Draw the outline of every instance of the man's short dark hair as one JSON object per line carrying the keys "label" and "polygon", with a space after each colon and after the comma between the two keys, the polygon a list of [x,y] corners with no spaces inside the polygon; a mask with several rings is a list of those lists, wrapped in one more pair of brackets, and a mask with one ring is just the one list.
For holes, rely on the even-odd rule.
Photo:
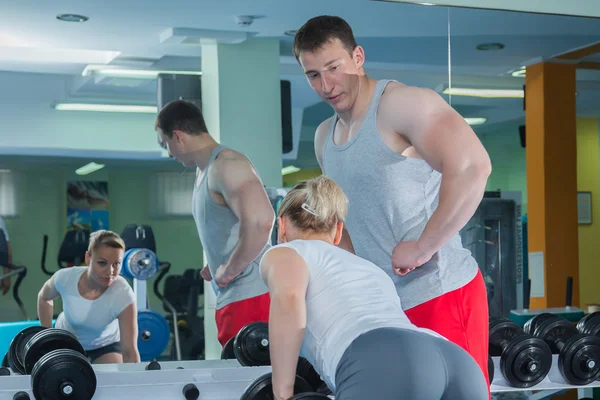
{"label": "man's short dark hair", "polygon": [[204,118],[199,107],[190,102],[182,100],[174,100],[165,105],[159,113],[157,117],[155,129],[159,128],[165,136],[172,138],[174,130],[179,130],[190,135],[200,135],[208,132]]}
{"label": "man's short dark hair", "polygon": [[341,17],[324,15],[311,18],[298,30],[294,38],[293,49],[294,54],[297,60],[302,52],[314,52],[327,43],[338,38],[351,55],[357,45],[352,29],[348,23]]}

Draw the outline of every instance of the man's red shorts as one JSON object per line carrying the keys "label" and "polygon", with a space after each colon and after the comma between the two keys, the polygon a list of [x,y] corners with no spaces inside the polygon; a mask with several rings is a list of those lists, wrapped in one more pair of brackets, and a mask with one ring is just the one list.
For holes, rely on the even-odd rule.
{"label": "man's red shorts", "polygon": [[270,296],[268,292],[265,294],[251,298],[231,303],[220,309],[215,311],[216,325],[218,334],[217,337],[223,348],[228,340],[235,336],[244,326],[252,322],[269,322]]}
{"label": "man's red shorts", "polygon": [[463,348],[473,357],[482,370],[489,387],[488,358],[489,315],[486,288],[481,272],[479,271],[473,280],[461,288],[445,294],[415,307],[404,311],[412,323],[419,327],[431,329]]}

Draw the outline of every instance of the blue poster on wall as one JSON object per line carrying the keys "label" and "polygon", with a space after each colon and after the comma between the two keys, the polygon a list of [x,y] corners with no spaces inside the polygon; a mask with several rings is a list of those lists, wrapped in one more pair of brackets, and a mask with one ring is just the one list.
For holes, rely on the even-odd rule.
{"label": "blue poster on wall", "polygon": [[96,181],[67,181],[67,231],[72,230],[87,230],[91,232],[104,229],[110,229],[109,224],[109,205],[108,182]]}

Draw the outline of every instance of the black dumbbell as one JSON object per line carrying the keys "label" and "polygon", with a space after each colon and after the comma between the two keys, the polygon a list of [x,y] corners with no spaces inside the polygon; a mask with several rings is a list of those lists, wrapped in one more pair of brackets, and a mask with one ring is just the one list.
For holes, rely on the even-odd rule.
{"label": "black dumbbell", "polygon": [[489,342],[489,356],[500,356],[500,370],[505,379],[512,387],[527,388],[538,384],[547,376],[552,364],[552,353],[547,343],[540,339],[525,333],[522,328],[506,318],[501,318],[490,321]]}
{"label": "black dumbbell", "polygon": [[6,367],[10,367],[16,374],[29,374],[31,371],[26,371],[24,358],[25,346],[31,338],[41,331],[49,328],[41,326],[30,326],[20,331],[11,341],[8,351],[5,356],[6,360]]}
{"label": "black dumbbell", "polygon": [[95,373],[88,359],[82,353],[72,349],[57,349],[46,353],[36,362],[31,373],[31,385],[33,394],[35,399],[46,399],[50,398],[63,399],[70,398],[80,400],[91,400],[95,394],[97,382]]}
{"label": "black dumbbell", "polygon": [[[269,372],[257,378],[254,382],[249,385],[240,398],[240,400],[261,400],[272,399],[273,394],[272,379],[272,374]],[[300,376],[296,375],[296,379],[294,385],[294,395],[311,393],[314,394],[310,385]],[[300,397],[300,399],[308,400],[312,397],[304,398]],[[324,397],[315,397],[316,400]],[[292,399],[297,399],[297,397],[292,397]]]}
{"label": "black dumbbell", "polygon": [[574,324],[565,319],[553,314],[543,313],[533,318],[528,329],[534,336],[543,340],[547,343],[553,354],[559,354],[558,363],[559,371],[566,381],[574,385],[587,385],[600,377],[600,338],[580,332]]}
{"label": "black dumbbell", "polygon": [[600,312],[595,312],[587,315],[578,322],[577,326],[578,332],[589,335],[596,336],[600,337]]}
{"label": "black dumbbell", "polygon": [[327,395],[332,394],[332,393],[327,384],[323,381],[310,362],[306,358],[300,357],[297,365],[296,374],[301,377],[312,387],[315,392]]}
{"label": "black dumbbell", "polygon": [[268,324],[265,322],[253,322],[244,326],[235,337],[233,341],[233,350],[235,357],[242,366],[266,366],[271,364],[269,351]]}
{"label": "black dumbbell", "polygon": [[235,337],[233,337],[228,340],[223,348],[222,347],[221,358],[222,360],[233,359],[235,359],[235,355],[233,346],[234,344]]}

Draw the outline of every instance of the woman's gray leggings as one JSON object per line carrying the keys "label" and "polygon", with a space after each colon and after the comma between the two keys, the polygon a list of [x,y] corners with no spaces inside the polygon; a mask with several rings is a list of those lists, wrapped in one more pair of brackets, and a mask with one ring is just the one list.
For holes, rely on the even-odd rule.
{"label": "woman's gray leggings", "polygon": [[367,400],[371,399],[384,400],[488,400],[488,387],[481,369],[471,356],[456,344],[428,334],[411,330],[392,328],[383,328],[368,332],[355,339],[345,352],[338,365],[335,378],[336,385],[335,400]]}

